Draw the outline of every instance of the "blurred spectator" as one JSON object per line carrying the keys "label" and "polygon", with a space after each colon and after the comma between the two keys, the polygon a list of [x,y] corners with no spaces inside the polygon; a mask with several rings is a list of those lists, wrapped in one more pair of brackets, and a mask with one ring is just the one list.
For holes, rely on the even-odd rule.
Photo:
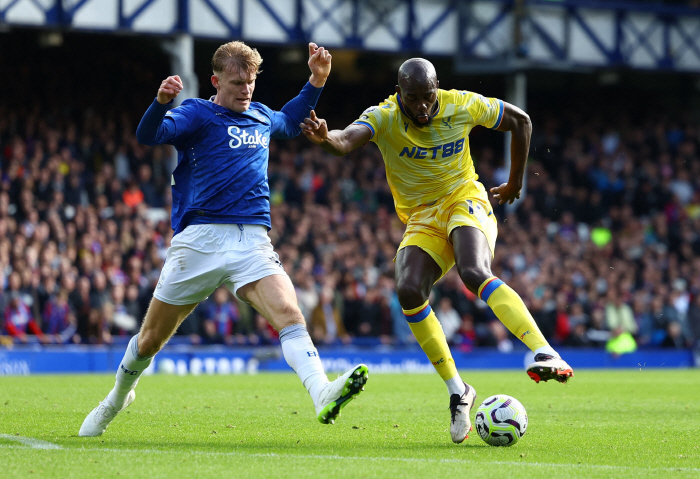
{"label": "blurred spectator", "polygon": [[660,345],[663,341],[667,334],[669,324],[673,322],[681,323],[681,319],[676,309],[672,306],[669,303],[665,293],[662,289],[652,301],[652,315],[653,315],[655,331],[653,344]]}
{"label": "blurred spectator", "polygon": [[638,332],[638,326],[634,319],[632,308],[624,302],[622,296],[618,293],[617,289],[613,287],[608,291],[605,309],[606,324],[610,331],[610,338],[606,344],[607,351],[616,354],[622,354],[635,351],[637,347],[636,341],[633,336]]}
{"label": "blurred spectator", "polygon": [[124,192],[122,197],[123,201],[126,206],[135,210],[137,206],[143,203],[145,196],[139,187],[139,184],[134,180],[130,180]]}
{"label": "blurred spectator", "polygon": [[237,327],[240,319],[240,315],[237,306],[231,299],[231,295],[226,286],[222,286],[216,289],[212,298],[208,300],[205,304],[203,324],[203,340],[205,344],[220,343],[233,344],[236,340],[235,336],[241,334]]}
{"label": "blurred spectator", "polygon": [[589,347],[593,344],[588,333],[587,327],[586,323],[576,322],[571,332],[567,338],[564,344],[565,346],[574,347]]}
{"label": "blurred spectator", "polygon": [[565,292],[561,292],[556,295],[556,309],[555,313],[556,317],[555,339],[557,343],[564,344],[567,340],[570,334],[571,334],[572,326],[570,322],[568,311],[569,305],[569,300]]}
{"label": "blurred spectator", "polygon": [[700,347],[700,294],[696,294],[694,298],[689,307],[688,314],[688,318],[689,328],[691,332],[692,338],[696,347]]}
{"label": "blurred spectator", "polygon": [[21,297],[17,292],[12,292],[8,303],[5,307],[4,314],[4,329],[7,334],[16,338],[22,342],[27,342],[27,332],[35,335],[43,341],[44,337],[43,333],[35,321],[29,308]]}
{"label": "blurred spectator", "polygon": [[345,343],[349,342],[350,338],[345,330],[339,308],[333,290],[330,286],[327,285],[322,288],[318,303],[311,314],[311,335],[315,343],[334,344],[338,339]]}
{"label": "blurred spectator", "polygon": [[654,336],[654,318],[650,310],[648,302],[647,294],[640,290],[634,297],[632,308],[635,321],[638,327],[638,332],[637,341],[640,346],[650,345]]}
{"label": "blurred spectator", "polygon": [[500,321],[494,320],[489,323],[489,328],[495,340],[497,349],[502,353],[508,353],[513,351],[514,347],[513,343],[509,336],[510,334],[506,328]]}
{"label": "blurred spectator", "polygon": [[398,299],[398,295],[394,292],[390,299],[390,311],[392,323],[393,325],[392,332],[398,344],[413,344],[417,342],[406,320],[401,306]]}
{"label": "blurred spectator", "polygon": [[[152,167],[145,163],[139,166],[138,173],[138,185],[137,189],[142,193],[142,201],[148,205],[154,207],[161,207],[163,203],[162,196],[158,194],[153,183]],[[126,206],[135,207],[140,203],[135,204],[125,201]]]}
{"label": "blurred spectator", "polygon": [[249,337],[249,342],[253,344],[269,345],[272,344],[279,344],[279,337],[278,333],[261,314],[255,312],[254,319],[254,328],[252,333]]}
{"label": "blurred spectator", "polygon": [[579,326],[583,326],[583,331],[585,332],[588,326],[589,320],[589,316],[585,313],[583,305],[579,302],[576,302],[571,305],[570,310],[568,317],[568,321],[571,328],[574,329]]}
{"label": "blurred spectator", "polygon": [[607,343],[611,336],[610,331],[607,329],[605,319],[605,311],[601,308],[598,307],[593,310],[591,317],[591,324],[586,334],[587,340],[592,346],[599,347],[604,347]]}
{"label": "blurred spectator", "polygon": [[435,310],[435,314],[441,325],[447,341],[451,344],[455,342],[456,336],[461,327],[461,318],[457,311],[452,306],[452,300],[446,296],[440,299],[437,307]]}
{"label": "blurred spectator", "polygon": [[130,313],[125,304],[125,297],[126,291],[124,285],[120,284],[115,284],[112,289],[111,301],[112,307],[112,323],[111,334],[119,336],[132,336],[137,333],[139,325],[137,317]]}
{"label": "blurred spectator", "polygon": [[44,333],[49,336],[54,343],[80,342],[80,336],[76,335],[77,327],[77,321],[68,301],[68,291],[62,288],[58,293],[52,296],[46,304],[43,315],[43,319]]}
{"label": "blurred spectator", "polygon": [[313,265],[313,257],[306,257],[311,260],[307,270],[300,269],[295,277],[295,289],[296,291],[298,304],[307,324],[311,324],[311,318],[312,312],[317,306],[319,302],[319,295],[316,289],[316,285],[313,277],[310,273],[310,270]]}
{"label": "blurred spectator", "polygon": [[384,316],[386,312],[383,308],[383,298],[377,289],[372,288],[368,288],[361,302],[360,309],[360,313],[356,327],[353,332],[357,336],[380,336],[384,320]]}
{"label": "blurred spectator", "polygon": [[[211,318],[207,318],[202,321],[202,329],[201,334],[197,340],[196,344],[224,344],[227,338],[223,336],[217,328],[217,322]],[[228,338],[232,338],[229,335]]]}
{"label": "blurred spectator", "polygon": [[73,307],[75,312],[77,324],[77,333],[86,341],[92,335],[90,325],[90,314],[92,310],[92,306],[90,298],[90,291],[91,287],[89,279],[85,277],[81,277],[77,283],[77,287],[71,293],[69,297],[69,301]]}
{"label": "blurred spectator", "polygon": [[460,351],[465,352],[470,352],[477,344],[477,336],[472,315],[468,314],[461,317],[461,325],[454,342],[458,345]]}
{"label": "blurred spectator", "polygon": [[688,346],[684,337],[683,334],[681,323],[677,321],[673,321],[668,323],[667,329],[667,333],[665,338],[661,344],[661,347],[668,348],[674,348],[678,349],[683,348]]}
{"label": "blurred spectator", "polygon": [[139,298],[139,293],[138,286],[133,284],[128,284],[126,291],[126,296],[124,300],[124,304],[126,313],[136,319],[139,328],[142,322],[145,312],[142,308]]}
{"label": "blurred spectator", "polygon": [[634,319],[634,315],[631,307],[625,303],[614,287],[608,291],[607,302],[605,308],[606,323],[614,338],[624,333],[635,335],[639,329]]}

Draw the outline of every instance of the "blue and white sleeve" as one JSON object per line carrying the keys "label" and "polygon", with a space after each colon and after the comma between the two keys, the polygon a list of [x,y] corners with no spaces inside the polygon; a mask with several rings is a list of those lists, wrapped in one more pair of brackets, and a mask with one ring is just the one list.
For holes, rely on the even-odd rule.
{"label": "blue and white sleeve", "polygon": [[271,138],[278,139],[288,139],[296,137],[302,132],[299,126],[315,107],[323,88],[317,88],[307,82],[299,94],[285,105],[281,111],[273,111],[272,120]]}

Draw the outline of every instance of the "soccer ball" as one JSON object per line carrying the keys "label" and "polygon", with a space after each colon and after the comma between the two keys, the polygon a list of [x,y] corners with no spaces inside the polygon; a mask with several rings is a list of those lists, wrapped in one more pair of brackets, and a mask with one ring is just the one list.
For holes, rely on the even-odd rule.
{"label": "soccer ball", "polygon": [[512,397],[500,394],[492,396],[483,401],[477,410],[475,422],[477,431],[481,438],[488,444],[494,446],[510,446],[516,443],[526,432],[528,421],[526,410],[519,401]]}

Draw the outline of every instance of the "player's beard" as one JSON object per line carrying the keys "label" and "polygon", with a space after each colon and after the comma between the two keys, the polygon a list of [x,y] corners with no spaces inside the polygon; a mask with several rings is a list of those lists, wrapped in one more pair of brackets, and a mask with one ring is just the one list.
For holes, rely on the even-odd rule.
{"label": "player's beard", "polygon": [[424,123],[419,122],[416,115],[412,112],[406,108],[406,113],[408,117],[412,120],[412,122],[416,127],[420,128],[424,128],[429,127],[432,123],[434,114],[438,109],[438,105],[437,103],[430,109],[430,113],[426,116],[428,116],[428,120]]}

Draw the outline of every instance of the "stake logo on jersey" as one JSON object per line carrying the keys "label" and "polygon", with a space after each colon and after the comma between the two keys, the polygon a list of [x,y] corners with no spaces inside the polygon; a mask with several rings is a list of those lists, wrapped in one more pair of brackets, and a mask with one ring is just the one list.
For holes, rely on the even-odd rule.
{"label": "stake logo on jersey", "polygon": [[388,182],[393,195],[399,218],[406,224],[413,208],[432,203],[449,194],[467,181],[477,179],[469,149],[468,134],[474,126],[479,125],[495,129],[500,125],[504,108],[503,101],[493,98],[487,98],[473,92],[453,90],[438,90],[438,109],[434,114],[430,126],[421,128],[415,126],[405,112],[399,94],[393,95],[379,105],[367,108],[354,123],[371,129],[371,139],[379,148],[385,162]]}
{"label": "stake logo on jersey", "polygon": [[277,111],[254,101],[245,112],[236,112],[215,103],[214,97],[209,100],[194,98],[184,100],[180,106],[170,109],[170,105],[162,105],[155,99],[137,127],[137,137],[147,144],[171,144],[178,150],[178,164],[171,176],[172,196],[171,223],[176,236],[190,224],[245,224],[271,226],[269,197],[270,191],[267,174],[270,142],[274,139],[295,138],[301,131],[299,125],[314,107],[322,89],[307,83],[298,95]]}
{"label": "stake logo on jersey", "polygon": [[232,138],[229,142],[229,146],[234,149],[246,144],[245,148],[256,148],[258,145],[268,149],[269,138],[260,134],[260,132],[256,129],[251,133],[236,126],[229,126],[227,132]]}

